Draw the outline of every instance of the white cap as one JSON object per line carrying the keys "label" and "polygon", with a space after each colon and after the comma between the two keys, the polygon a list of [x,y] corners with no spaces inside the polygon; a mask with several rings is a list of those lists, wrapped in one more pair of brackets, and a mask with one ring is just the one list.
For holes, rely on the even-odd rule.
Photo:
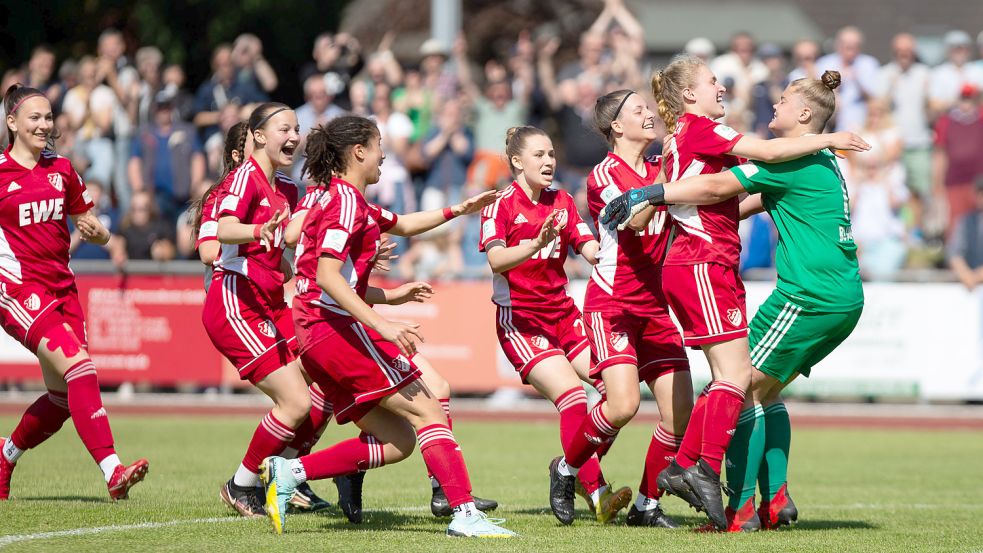
{"label": "white cap", "polygon": [[716,55],[716,49],[712,41],[704,37],[697,37],[688,41],[683,50],[688,54],[705,57],[710,57]]}
{"label": "white cap", "polygon": [[963,46],[972,46],[972,40],[968,33],[961,30],[951,30],[946,32],[943,39],[944,45],[948,48]]}
{"label": "white cap", "polygon": [[438,38],[429,38],[420,46],[420,56],[425,57],[432,55],[441,55],[446,57],[450,54],[448,49]]}

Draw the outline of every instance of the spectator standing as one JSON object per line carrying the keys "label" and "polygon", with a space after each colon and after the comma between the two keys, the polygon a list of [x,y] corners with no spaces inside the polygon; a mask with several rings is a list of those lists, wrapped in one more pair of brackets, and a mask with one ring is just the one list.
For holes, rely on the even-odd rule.
{"label": "spectator standing", "polygon": [[194,95],[189,92],[185,87],[186,83],[186,76],[183,68],[177,64],[169,64],[164,68],[162,76],[162,81],[164,89],[168,90],[174,97],[174,106],[176,117],[180,120],[186,122],[191,122],[194,116]]}
{"label": "spectator standing", "polygon": [[816,65],[821,53],[819,44],[812,40],[804,39],[795,43],[792,50],[792,59],[795,66],[789,75],[789,82],[802,78],[817,79],[821,75],[817,72]]}
{"label": "spectator standing", "polygon": [[138,126],[149,123],[153,115],[153,103],[155,97],[162,87],[161,74],[163,56],[160,50],[153,46],[146,46],[137,50],[135,58],[139,79],[136,92],[136,100],[130,104],[130,116]]}
{"label": "spectator standing", "polygon": [[[320,74],[311,74],[304,83],[304,91],[305,103],[297,108],[295,112],[300,130],[301,141],[297,148],[297,152],[305,152],[306,137],[310,130],[317,125],[325,124],[330,120],[345,114],[345,110],[334,103],[334,97],[328,90],[325,76]],[[293,165],[291,170],[295,180],[300,181],[300,175],[303,164],[303,159],[299,159]],[[221,152],[221,144],[218,151]]]}
{"label": "spectator standing", "polygon": [[324,76],[329,87],[339,106],[346,110],[350,109],[349,86],[354,76],[361,72],[364,66],[364,62],[359,41],[347,33],[339,33],[335,35],[328,33],[323,33],[315,38],[312,53],[313,61],[304,65],[299,76],[302,83],[307,82],[308,78],[316,73]]}
{"label": "spectator standing", "polygon": [[862,126],[866,119],[866,106],[869,99],[876,96],[880,65],[876,58],[862,52],[864,37],[859,28],[848,26],[839,30],[836,37],[836,51],[817,60],[816,69],[820,75],[827,70],[839,71],[842,79],[840,87],[836,90],[837,94],[835,131],[854,131]]}
{"label": "spectator standing", "polygon": [[978,285],[983,284],[983,177],[975,182],[975,207],[960,218],[947,245],[947,255],[949,266],[963,285],[970,291],[974,290]]}
{"label": "spectator standing", "polygon": [[464,124],[461,102],[455,99],[445,101],[438,115],[436,125],[424,140],[422,146],[422,153],[429,166],[425,181],[425,188],[432,188],[443,192],[448,202],[455,204],[461,200],[463,187],[467,177],[467,170],[474,157],[474,141],[471,133]]}
{"label": "spectator standing", "polygon": [[[40,44],[33,49],[26,68],[25,86],[43,91],[53,106],[60,104],[64,91],[55,75],[55,67],[56,59],[54,51],[51,47],[45,44]],[[61,112],[55,111],[56,116]]]}
{"label": "spectator standing", "polygon": [[730,51],[715,58],[710,64],[710,69],[721,83],[729,89],[732,99],[727,109],[727,119],[731,126],[740,129],[751,129],[753,115],[751,111],[752,95],[752,88],[758,83],[768,79],[770,72],[763,62],[755,57],[756,44],[752,34],[743,31],[734,34],[730,43]]}
{"label": "spectator standing", "polygon": [[972,40],[966,32],[959,30],[951,30],[944,35],[943,41],[946,48],[947,58],[946,62],[934,68],[931,75],[930,93],[930,105],[933,114],[937,116],[949,110],[959,99],[960,93],[966,83],[972,85],[978,89],[983,87],[983,66],[971,63],[972,55]]}
{"label": "spectator standing", "polygon": [[113,169],[111,183],[118,205],[128,205],[129,189],[127,181],[127,156],[135,128],[134,121],[130,115],[131,106],[136,100],[139,75],[126,56],[126,46],[122,32],[116,29],[107,29],[100,35],[97,46],[98,58],[97,80],[111,89],[116,94],[112,109],[112,129],[107,135],[113,142]]}
{"label": "spectator standing", "polygon": [[751,99],[752,129],[755,134],[764,138],[773,138],[774,136],[768,128],[774,114],[774,105],[778,103],[784,90],[789,83],[785,65],[785,58],[781,50],[777,45],[766,43],[759,48],[758,56],[768,71],[768,77],[756,83],[751,91]]}
{"label": "spectator standing", "polygon": [[[390,86],[380,83],[375,86],[375,92],[371,104],[374,119],[379,127],[384,157],[379,182],[368,190],[373,202],[394,213],[411,213],[417,211],[412,181],[404,161],[410,147],[410,140],[413,133],[413,124],[407,115],[393,110]],[[405,244],[405,238],[394,237],[397,244]]]}
{"label": "spectator standing", "polygon": [[[95,180],[105,184],[113,181],[115,151],[112,139],[114,114],[118,105],[116,96],[110,87],[99,82],[97,60],[89,55],[79,60],[78,73],[79,84],[66,92],[63,108],[65,114],[69,117],[70,129],[76,134],[77,148],[89,161],[89,166],[84,175],[86,181]],[[117,202],[129,197],[128,190],[117,190]]]}
{"label": "spectator standing", "polygon": [[232,101],[242,105],[267,101],[269,97],[252,82],[238,82],[236,70],[232,60],[232,46],[223,43],[214,49],[212,59],[212,76],[198,88],[195,99],[194,116],[194,123],[201,133],[201,139],[205,140],[218,131],[218,124],[222,108]]}
{"label": "spectator standing", "polygon": [[275,72],[263,56],[263,47],[262,42],[255,34],[243,33],[236,38],[233,44],[231,57],[236,73],[236,83],[251,88],[257,88],[268,94],[274,92],[278,85],[278,80]]}
{"label": "spectator standing", "polygon": [[938,119],[935,126],[935,146],[933,152],[933,193],[936,198],[945,198],[948,208],[946,238],[950,237],[955,224],[961,216],[973,209],[976,204],[974,182],[983,171],[983,158],[980,147],[983,142],[983,116],[980,109],[980,89],[970,84],[965,84],[961,91],[959,101]]}
{"label": "spectator standing", "polygon": [[138,191],[133,194],[129,208],[121,223],[120,234],[127,258],[131,260],[144,260],[167,261],[174,259],[175,255],[174,238],[174,226],[161,218],[158,212],[152,195],[146,191]]}

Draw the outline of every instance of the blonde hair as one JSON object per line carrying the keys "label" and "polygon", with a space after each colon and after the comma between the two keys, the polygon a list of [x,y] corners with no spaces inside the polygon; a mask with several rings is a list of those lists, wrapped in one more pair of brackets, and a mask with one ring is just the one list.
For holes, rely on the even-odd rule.
{"label": "blonde hair", "polygon": [[675,56],[668,66],[654,74],[651,81],[652,91],[657,103],[659,115],[665,124],[668,132],[674,132],[678,119],[684,114],[684,102],[682,96],[683,89],[695,86],[698,70],[706,65],[705,61],[696,56],[685,54]]}
{"label": "blonde hair", "polygon": [[840,84],[841,80],[840,73],[836,71],[826,70],[819,79],[800,78],[790,84],[793,91],[800,94],[812,111],[815,124],[814,129],[822,132],[835,110],[836,104],[834,91]]}
{"label": "blonde hair", "polygon": [[527,138],[536,135],[548,136],[545,131],[537,127],[528,125],[512,127],[507,130],[505,144],[506,144],[505,153],[510,171],[515,178],[519,172],[512,162],[513,156],[521,156],[521,152],[525,145]]}

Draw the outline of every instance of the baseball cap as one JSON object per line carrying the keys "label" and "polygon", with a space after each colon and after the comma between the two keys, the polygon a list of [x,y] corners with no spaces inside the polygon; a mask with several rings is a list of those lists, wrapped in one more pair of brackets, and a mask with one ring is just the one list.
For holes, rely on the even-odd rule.
{"label": "baseball cap", "polygon": [[951,30],[946,32],[943,39],[944,44],[947,48],[951,48],[963,46],[972,46],[972,41],[968,33],[961,30]]}
{"label": "baseball cap", "polygon": [[704,37],[697,37],[688,41],[683,50],[688,54],[707,57],[714,56],[716,52],[716,49],[712,41]]}

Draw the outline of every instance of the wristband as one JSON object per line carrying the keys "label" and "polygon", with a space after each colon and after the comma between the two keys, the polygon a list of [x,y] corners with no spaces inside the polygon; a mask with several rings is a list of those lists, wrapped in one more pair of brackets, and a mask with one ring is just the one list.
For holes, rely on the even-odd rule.
{"label": "wristband", "polygon": [[444,218],[448,221],[456,217],[453,212],[453,211],[450,207],[446,207],[444,208],[443,209],[443,214]]}
{"label": "wristband", "polygon": [[261,236],[262,225],[256,224],[254,227],[253,232],[253,236],[254,240],[259,240]]}
{"label": "wristband", "polygon": [[665,205],[664,197],[665,193],[664,184],[654,184],[638,189],[634,189],[629,192],[633,204],[647,202],[652,205],[658,206]]}

